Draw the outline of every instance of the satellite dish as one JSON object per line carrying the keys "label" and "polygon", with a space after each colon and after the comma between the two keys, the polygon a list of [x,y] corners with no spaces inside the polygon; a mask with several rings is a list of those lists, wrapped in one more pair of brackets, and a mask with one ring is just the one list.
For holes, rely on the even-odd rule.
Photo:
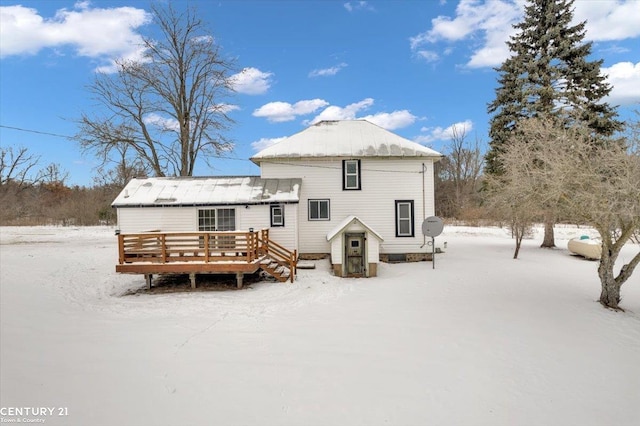
{"label": "satellite dish", "polygon": [[435,237],[441,234],[443,230],[444,226],[443,220],[440,217],[432,216],[425,219],[422,224],[422,229],[423,235],[431,237]]}

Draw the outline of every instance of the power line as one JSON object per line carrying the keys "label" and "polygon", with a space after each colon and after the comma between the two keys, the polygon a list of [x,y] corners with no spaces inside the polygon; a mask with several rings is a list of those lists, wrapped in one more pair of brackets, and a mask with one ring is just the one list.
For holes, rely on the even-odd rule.
{"label": "power line", "polygon": [[[24,128],[2,125],[0,123],[0,127],[25,132],[45,135],[69,139],[75,139],[70,136]],[[363,171],[368,171],[388,173],[415,174],[419,174],[423,171],[418,172],[410,171],[401,171],[378,169],[371,169],[363,166]],[[295,164],[296,167],[320,168],[336,170],[340,170],[341,166],[328,166],[308,164]],[[244,159],[242,158],[213,155],[208,158],[212,158],[241,161],[252,161],[249,159]],[[292,163],[284,161],[270,161],[266,159],[268,163],[286,165],[292,165]]]}
{"label": "power line", "polygon": [[[58,137],[67,139],[72,140],[75,138],[71,136],[36,130],[4,125],[0,124],[0,128],[4,128],[14,130],[31,133],[44,135]],[[222,159],[236,160],[243,161],[248,161],[250,160],[234,157],[230,157],[215,155],[210,157]]]}
{"label": "power line", "polygon": [[53,133],[40,131],[31,129],[28,129],[17,127],[2,125],[0,125],[1,128],[5,128],[24,132],[39,134],[57,137],[68,139],[72,139],[74,138],[70,136]]}

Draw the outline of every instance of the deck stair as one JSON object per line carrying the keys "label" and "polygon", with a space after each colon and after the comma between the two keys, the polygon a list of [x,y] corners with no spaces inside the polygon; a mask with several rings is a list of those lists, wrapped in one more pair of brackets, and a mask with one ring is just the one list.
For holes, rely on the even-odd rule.
{"label": "deck stair", "polygon": [[285,282],[290,279],[291,273],[289,267],[283,264],[279,261],[267,255],[260,263],[261,269],[266,272],[280,282]]}

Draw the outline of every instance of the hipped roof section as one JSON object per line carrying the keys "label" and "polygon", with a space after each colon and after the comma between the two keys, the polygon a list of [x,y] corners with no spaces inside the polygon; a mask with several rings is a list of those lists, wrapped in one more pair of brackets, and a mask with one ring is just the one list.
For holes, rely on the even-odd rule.
{"label": "hipped roof section", "polygon": [[295,158],[346,157],[430,157],[436,160],[443,156],[436,151],[424,146],[401,137],[365,120],[337,120],[335,121],[322,121],[259,152],[250,159],[257,164],[266,159]]}
{"label": "hipped roof section", "polygon": [[257,176],[235,176],[231,177],[169,177],[135,178],[131,180],[113,202],[111,207],[146,207],[179,206],[236,205],[283,203],[298,203],[301,179],[263,179]]}

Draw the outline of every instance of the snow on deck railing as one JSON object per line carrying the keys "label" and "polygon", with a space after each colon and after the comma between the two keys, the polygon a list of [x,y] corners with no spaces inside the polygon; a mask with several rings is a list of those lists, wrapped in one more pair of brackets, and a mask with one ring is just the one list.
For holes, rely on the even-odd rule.
{"label": "snow on deck railing", "polygon": [[267,228],[256,232],[251,231],[247,232],[155,232],[124,234],[118,234],[119,264],[152,263],[156,264],[185,263],[222,263],[239,262],[252,263],[266,257],[288,269],[291,282],[293,282],[296,273],[297,259],[297,251],[291,251],[269,239],[269,232]]}
{"label": "snow on deck railing", "polygon": [[165,263],[180,262],[204,262],[239,261],[254,262],[259,256],[260,248],[256,232],[204,232],[170,233],[152,232],[150,233],[122,234],[118,235],[119,257],[119,264],[141,262]]}

